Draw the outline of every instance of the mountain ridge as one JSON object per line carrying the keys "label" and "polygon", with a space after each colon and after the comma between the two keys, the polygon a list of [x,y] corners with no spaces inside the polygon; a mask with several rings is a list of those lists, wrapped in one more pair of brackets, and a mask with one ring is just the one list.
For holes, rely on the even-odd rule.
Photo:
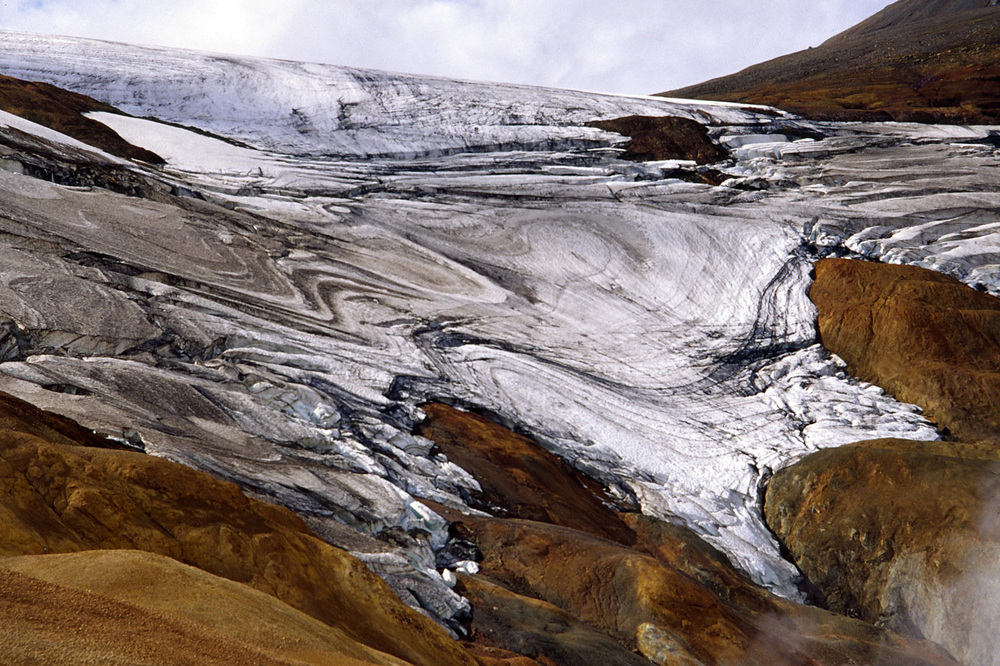
{"label": "mountain ridge", "polygon": [[930,4],[907,0],[900,0],[867,20],[827,40],[819,46],[754,65],[739,72],[659,95],[772,105],[816,120],[882,120],[992,124],[1000,121],[1000,8],[989,0],[936,0]]}

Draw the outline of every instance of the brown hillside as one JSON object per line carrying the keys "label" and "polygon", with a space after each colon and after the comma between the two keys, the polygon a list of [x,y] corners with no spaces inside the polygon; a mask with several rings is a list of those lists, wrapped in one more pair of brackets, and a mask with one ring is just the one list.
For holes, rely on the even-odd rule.
{"label": "brown hillside", "polygon": [[1000,122],[1000,8],[990,0],[901,0],[860,24],[828,40],[820,46],[784,56],[711,81],[661,94],[673,96],[773,105],[815,119],[838,120],[885,120],[990,124]]}

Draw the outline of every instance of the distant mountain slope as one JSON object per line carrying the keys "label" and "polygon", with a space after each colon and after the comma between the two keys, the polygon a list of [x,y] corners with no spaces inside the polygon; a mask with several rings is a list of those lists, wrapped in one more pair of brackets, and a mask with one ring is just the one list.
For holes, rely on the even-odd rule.
{"label": "distant mountain slope", "polygon": [[661,94],[665,95],[772,105],[816,119],[849,120],[901,120],[931,122],[1000,123],[1000,8],[995,0],[900,0],[854,27],[829,39],[822,45],[759,64],[732,75]]}

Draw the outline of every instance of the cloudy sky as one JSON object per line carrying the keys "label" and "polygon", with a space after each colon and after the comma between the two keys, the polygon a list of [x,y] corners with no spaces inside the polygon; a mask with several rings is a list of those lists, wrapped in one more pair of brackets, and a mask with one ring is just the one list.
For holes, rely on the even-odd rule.
{"label": "cloudy sky", "polygon": [[524,83],[622,93],[645,94],[671,89],[733,72],[751,64],[817,44],[888,5],[890,0],[155,0],[0,0],[0,28],[302,60],[451,77]]}

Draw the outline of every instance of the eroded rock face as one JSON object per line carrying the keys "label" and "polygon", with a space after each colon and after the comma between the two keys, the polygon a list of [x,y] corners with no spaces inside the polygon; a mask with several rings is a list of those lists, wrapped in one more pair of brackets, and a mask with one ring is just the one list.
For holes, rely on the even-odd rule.
{"label": "eroded rock face", "polygon": [[876,440],[818,452],[777,473],[766,491],[766,518],[800,568],[815,586],[819,600],[831,609],[911,635],[925,637],[943,645],[964,664],[1000,664],[1000,650],[995,629],[1000,600],[1000,454],[993,444]]}
{"label": "eroded rock face", "polygon": [[480,484],[481,493],[471,498],[471,505],[499,516],[520,518],[566,526],[630,545],[636,537],[615,511],[608,507],[612,500],[600,485],[543,448],[537,443],[483,417],[439,403],[422,406],[428,418],[420,425],[419,434],[433,441],[449,459],[473,475]]}
{"label": "eroded rock face", "polygon": [[385,583],[354,557],[317,539],[300,519],[287,510],[250,499],[234,485],[171,462],[132,452],[74,446],[67,436],[12,410],[3,414],[5,429],[0,432],[0,554],[7,556],[73,552],[96,549],[138,549],[167,556],[220,577],[248,585],[340,630],[353,640],[415,664],[471,664],[475,662],[434,622],[403,605]]}
{"label": "eroded rock face", "polygon": [[965,441],[996,438],[1000,432],[1000,300],[977,291],[949,277],[921,268],[828,258],[816,263],[816,280],[808,295],[817,306],[820,337],[824,346],[844,359],[851,373],[894,394],[900,400],[920,405],[941,430]]}

